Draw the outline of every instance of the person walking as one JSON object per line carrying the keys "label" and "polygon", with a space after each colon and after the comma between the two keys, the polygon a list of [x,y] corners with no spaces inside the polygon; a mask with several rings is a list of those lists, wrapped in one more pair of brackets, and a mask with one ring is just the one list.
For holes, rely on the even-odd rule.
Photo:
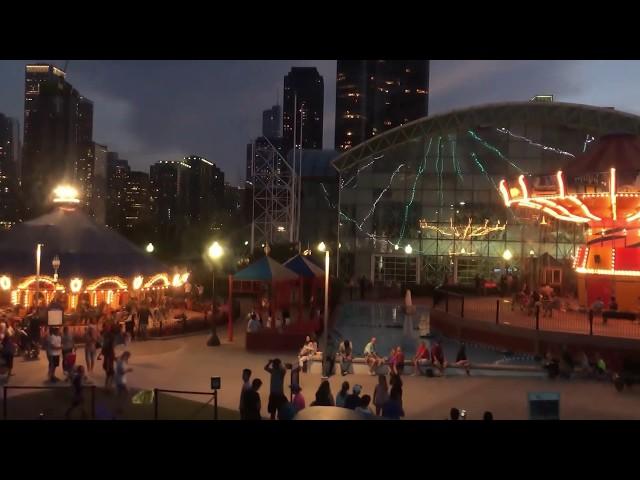
{"label": "person walking", "polygon": [[243,420],[261,420],[261,401],[259,392],[262,382],[258,377],[252,381],[252,386],[250,390],[246,391],[243,403],[245,414]]}
{"label": "person walking", "polygon": [[7,370],[7,379],[14,375],[12,371],[13,370],[14,358],[17,348],[14,336],[9,331],[5,331],[1,343],[1,353],[5,363],[5,367]]}
{"label": "person walking", "polygon": [[115,371],[115,380],[118,398],[119,400],[118,412],[123,413],[124,402],[125,403],[128,395],[127,374],[134,370],[127,365],[132,354],[128,351],[124,351],[117,361]]}
{"label": "person walking", "polygon": [[85,332],[84,338],[85,344],[84,348],[85,352],[85,359],[87,371],[91,375],[93,372],[98,346],[98,332],[93,320],[91,320]]}
{"label": "person walking", "polygon": [[286,369],[279,358],[270,360],[264,368],[270,375],[270,391],[268,403],[268,411],[272,420],[276,420],[276,415],[280,407],[286,400],[284,393],[284,381],[286,373]]}
{"label": "person walking", "polygon": [[71,365],[71,356],[75,350],[75,345],[74,341],[73,336],[70,332],[68,326],[64,326],[62,335],[61,340],[63,372],[65,377],[65,381],[72,381],[71,372],[73,365]]}
{"label": "person walking", "polygon": [[146,302],[144,302],[141,307],[138,311],[138,323],[139,333],[138,333],[140,340],[147,340],[147,335],[149,320],[151,313],[149,308]]}
{"label": "person walking", "polygon": [[87,417],[84,405],[84,390],[85,372],[84,367],[79,365],[74,374],[72,371],[72,377],[71,384],[73,392],[71,405],[65,414],[65,419],[70,419],[71,414],[76,408],[80,407],[81,411],[81,417],[83,420]]}
{"label": "person walking", "polygon": [[98,360],[102,358],[103,360],[103,369],[105,372],[105,389],[110,389],[112,384],[115,371],[114,365],[115,361],[115,339],[112,331],[112,327],[106,326],[103,333],[103,338],[101,351]]}
{"label": "person walking", "polygon": [[389,389],[386,377],[385,375],[378,375],[378,383],[374,390],[373,401],[375,408],[375,412],[376,416],[380,416],[384,405],[389,399]]}
{"label": "person walking", "polygon": [[60,357],[62,349],[62,341],[61,337],[58,332],[57,328],[52,328],[48,337],[49,360],[49,380],[54,383],[60,380],[55,376],[55,371],[60,364]]}
{"label": "person walking", "polygon": [[243,384],[241,390],[239,406],[239,409],[241,420],[245,420],[246,413],[244,404],[246,393],[251,390],[252,386],[250,379],[253,372],[249,369],[245,368],[242,373],[242,380]]}

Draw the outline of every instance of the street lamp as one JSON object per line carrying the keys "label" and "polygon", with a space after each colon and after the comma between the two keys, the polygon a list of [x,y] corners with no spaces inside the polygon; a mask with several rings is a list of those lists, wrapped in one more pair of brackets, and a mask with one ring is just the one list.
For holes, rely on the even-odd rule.
{"label": "street lamp", "polygon": [[513,257],[513,256],[512,252],[508,249],[506,249],[503,253],[503,255],[502,256],[505,261],[510,261]]}
{"label": "street lamp", "polygon": [[60,266],[61,262],[58,255],[55,255],[52,261],[52,265],[54,269],[54,282],[57,283],[58,277],[58,270]]}
{"label": "street lamp", "polygon": [[224,251],[220,244],[215,240],[209,247],[207,253],[212,262],[212,333],[211,337],[208,342],[208,345],[213,346],[219,346],[220,342],[217,335],[215,323],[215,318],[214,314],[215,310],[215,263],[224,253]]}
{"label": "street lamp", "polygon": [[[323,332],[323,354],[326,360],[328,341],[328,309],[329,279],[330,257],[330,253],[327,247],[323,241],[318,246],[318,250],[325,253],[325,274],[324,297],[324,310],[323,321],[324,325]],[[323,368],[324,366],[324,362],[322,362]]]}
{"label": "street lamp", "polygon": [[145,249],[147,253],[153,253],[155,249],[154,245],[152,243],[148,243]]}

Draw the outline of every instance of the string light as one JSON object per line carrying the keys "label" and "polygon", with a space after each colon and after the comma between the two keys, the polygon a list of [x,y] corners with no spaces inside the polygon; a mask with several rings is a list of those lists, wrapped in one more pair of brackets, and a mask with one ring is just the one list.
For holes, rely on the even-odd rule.
{"label": "string light", "polygon": [[373,214],[378,203],[383,196],[386,192],[391,186],[395,177],[400,170],[406,164],[401,163],[395,170],[391,176],[388,184],[382,191],[374,202],[372,207],[364,218],[362,222],[360,223],[359,228],[361,228],[369,217]]}
{"label": "string light", "polygon": [[147,289],[153,286],[158,282],[162,282],[162,286],[166,288],[170,285],[170,282],[167,274],[165,273],[161,273],[153,276],[144,284],[144,289]]}
{"label": "string light", "polygon": [[533,146],[541,148],[548,151],[552,151],[559,154],[575,158],[575,155],[563,150],[553,147],[545,145],[535,142],[528,138],[523,136],[517,135],[505,128],[496,128],[497,131],[504,134],[507,134],[512,137],[518,139],[523,140]]}
{"label": "string light", "polygon": [[421,163],[418,168],[412,187],[409,200],[405,206],[404,211],[404,218],[403,223],[401,228],[399,242],[403,239],[408,218],[409,209],[413,203],[415,196],[416,191],[417,183],[419,179],[423,173],[426,167],[427,159],[431,146],[432,140],[430,137],[426,152]]}
{"label": "string light", "polygon": [[119,277],[115,276],[111,276],[107,277],[103,277],[95,281],[91,284],[87,286],[86,291],[95,291],[100,287],[106,284],[111,283],[116,284],[119,289],[123,290],[127,290],[127,284],[124,280]]}
{"label": "string light", "polygon": [[434,224],[430,224],[424,219],[420,219],[420,228],[424,230],[432,230],[437,232],[442,235],[461,239],[462,240],[468,240],[472,238],[481,237],[497,231],[504,231],[506,227],[507,223],[501,224],[499,220],[495,225],[491,226],[488,219],[486,219],[484,225],[473,225],[470,217],[467,224],[464,227],[453,224],[453,219],[450,219],[450,226],[447,228],[442,228]]}
{"label": "string light", "polygon": [[498,157],[502,159],[508,163],[513,167],[519,171],[524,172],[520,167],[513,163],[504,155],[503,155],[501,151],[492,145],[485,141],[477,134],[472,130],[468,130],[469,135],[475,140],[482,144],[486,148],[494,152]]}

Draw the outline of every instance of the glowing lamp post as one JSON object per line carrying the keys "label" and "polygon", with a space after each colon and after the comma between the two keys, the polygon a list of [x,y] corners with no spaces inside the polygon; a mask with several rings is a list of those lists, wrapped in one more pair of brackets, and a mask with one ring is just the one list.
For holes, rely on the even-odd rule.
{"label": "glowing lamp post", "polygon": [[56,282],[57,284],[58,276],[58,270],[60,266],[61,262],[58,255],[55,255],[55,256],[52,261],[52,266],[54,269],[54,282]]}
{"label": "glowing lamp post", "polygon": [[145,248],[146,252],[150,254],[154,252],[155,248],[153,244],[152,243],[148,243]]}
{"label": "glowing lamp post", "polygon": [[212,335],[208,342],[208,345],[213,346],[219,346],[220,342],[217,335],[215,323],[215,318],[214,314],[215,310],[215,262],[219,260],[223,255],[224,251],[220,244],[216,241],[209,246],[207,253],[212,262]]}
{"label": "glowing lamp post", "polygon": [[[323,322],[324,326],[323,331],[323,344],[322,349],[323,355],[326,358],[328,343],[328,311],[329,279],[330,257],[330,253],[327,247],[323,241],[318,246],[318,250],[325,253],[325,271],[324,294],[324,309]],[[323,366],[324,368],[324,361]]]}

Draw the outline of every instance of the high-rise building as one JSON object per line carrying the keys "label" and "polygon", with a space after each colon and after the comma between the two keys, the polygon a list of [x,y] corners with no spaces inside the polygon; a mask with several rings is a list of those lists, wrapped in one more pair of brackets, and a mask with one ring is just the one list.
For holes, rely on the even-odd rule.
{"label": "high-rise building", "polygon": [[0,113],[0,229],[5,228],[9,228],[20,220],[19,198],[18,161],[18,152],[15,147],[19,143],[16,134],[15,120]]}
{"label": "high-rise building", "polygon": [[127,160],[119,159],[117,152],[107,152],[107,199],[106,222],[107,226],[122,231],[126,224],[126,191],[128,183],[130,171],[131,171]]}
{"label": "high-rise building", "polygon": [[95,143],[93,148],[94,158],[93,185],[92,200],[90,208],[96,222],[102,225],[106,224],[107,196],[107,155],[108,151],[107,146]]}
{"label": "high-rise building", "polygon": [[376,135],[409,122],[428,115],[429,67],[429,60],[338,60],[337,66],[335,139],[335,149],[346,150]]}
{"label": "high-rise building", "polygon": [[190,169],[189,165],[182,161],[160,161],[150,166],[150,189],[153,208],[153,223],[158,233],[170,237],[176,234],[185,223],[186,195],[188,191],[189,183],[188,173]]}
{"label": "high-rise building", "polygon": [[125,222],[124,229],[131,230],[144,224],[149,221],[150,197],[150,189],[149,174],[138,171],[131,171],[128,176],[127,185],[125,192]]}
{"label": "high-rise building", "polygon": [[224,207],[224,175],[220,169],[213,163],[206,159],[198,156],[193,155],[184,158],[183,161],[189,168],[188,175],[188,186],[185,198],[185,214],[190,224],[207,223],[211,223],[214,212]]}
{"label": "high-rise building", "polygon": [[93,204],[94,177],[95,165],[95,144],[92,142],[84,142],[77,145],[77,157],[74,163],[74,170],[73,174],[74,182],[79,191],[82,204],[84,209],[90,214],[92,213],[91,208]]}
{"label": "high-rise building", "polygon": [[263,111],[262,134],[263,136],[272,138],[276,138],[280,136],[281,124],[282,121],[281,116],[281,109],[280,105],[275,105],[268,109]]}
{"label": "high-rise building", "polygon": [[[25,97],[22,184],[27,216],[32,217],[46,210],[50,193],[56,184],[72,179],[77,150],[79,124],[78,120],[80,95],[65,79],[65,72],[53,65],[26,65],[25,76]],[[83,136],[87,133],[87,117],[83,121]]]}
{"label": "high-rise building", "polygon": [[301,145],[305,149],[321,149],[323,136],[323,122],[324,88],[323,79],[315,67],[293,67],[284,79],[283,114],[283,145],[286,153],[294,147],[294,128],[295,130],[295,144],[297,148]]}
{"label": "high-rise building", "polygon": [[77,108],[76,139],[77,143],[82,144],[93,142],[93,102],[85,97],[80,96],[78,101]]}

